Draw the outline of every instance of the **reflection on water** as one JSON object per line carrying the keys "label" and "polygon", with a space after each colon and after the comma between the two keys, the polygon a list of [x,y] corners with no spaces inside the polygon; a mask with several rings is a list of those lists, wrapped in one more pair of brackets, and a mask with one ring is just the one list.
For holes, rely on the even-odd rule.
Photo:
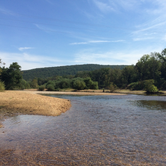
{"label": "reflection on water", "polygon": [[166,165],[166,124],[165,97],[145,96],[129,95],[127,96],[83,96],[79,97],[75,96],[60,96],[71,100],[72,104],[72,108],[68,111],[60,116],[56,117],[21,115],[5,120],[3,124],[5,127],[0,129],[0,165],[81,165],[130,165]]}
{"label": "reflection on water", "polygon": [[144,107],[150,110],[155,110],[166,111],[166,101],[155,101],[151,100],[153,101],[149,100],[137,100],[132,103],[139,107]]}

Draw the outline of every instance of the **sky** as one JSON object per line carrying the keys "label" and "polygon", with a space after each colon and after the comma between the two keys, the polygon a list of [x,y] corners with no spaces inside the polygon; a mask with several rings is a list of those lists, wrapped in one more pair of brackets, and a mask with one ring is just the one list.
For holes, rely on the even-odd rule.
{"label": "sky", "polygon": [[0,0],[0,59],[5,63],[7,67],[14,62],[17,62],[22,68],[22,70],[27,70],[37,68],[82,64],[124,65],[136,64],[141,57],[145,54],[149,54],[152,52],[161,52],[166,46],[166,4],[165,0],[82,0],[13,0]]}

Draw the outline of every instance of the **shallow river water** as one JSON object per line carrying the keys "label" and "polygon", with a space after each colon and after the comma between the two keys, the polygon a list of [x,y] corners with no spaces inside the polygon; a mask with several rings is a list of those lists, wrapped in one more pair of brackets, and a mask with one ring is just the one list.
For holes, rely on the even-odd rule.
{"label": "shallow river water", "polygon": [[153,165],[166,166],[166,97],[158,96],[140,96],[136,95],[116,96],[70,96],[64,95],[62,96],[55,96],[71,100],[72,106],[70,110],[63,114],[56,117],[31,115],[20,115],[6,119],[3,123],[4,128],[0,128],[0,165],[59,165],[77,165],[81,166],[88,165],[110,165],[114,166],[133,165]]}

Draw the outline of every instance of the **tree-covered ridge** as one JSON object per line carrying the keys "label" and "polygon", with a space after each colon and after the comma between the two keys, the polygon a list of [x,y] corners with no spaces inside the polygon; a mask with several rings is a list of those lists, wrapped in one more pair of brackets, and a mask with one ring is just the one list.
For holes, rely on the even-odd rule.
{"label": "tree-covered ridge", "polygon": [[70,75],[75,75],[79,72],[84,71],[92,71],[97,69],[106,68],[117,68],[122,69],[127,66],[125,65],[106,65],[90,64],[86,64],[82,65],[78,65],[64,66],[56,67],[40,68],[30,70],[26,70],[22,71],[23,73],[23,78],[26,80],[31,80],[35,78],[43,78],[45,79],[49,77],[61,76]]}

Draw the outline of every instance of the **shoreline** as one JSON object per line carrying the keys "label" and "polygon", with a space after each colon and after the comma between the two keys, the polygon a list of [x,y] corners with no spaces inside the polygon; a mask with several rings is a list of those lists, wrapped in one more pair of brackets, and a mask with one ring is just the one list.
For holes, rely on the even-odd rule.
{"label": "shoreline", "polygon": [[83,95],[81,96],[88,95],[93,95],[91,96],[96,95],[125,95],[127,94],[117,93],[110,93],[104,92],[106,93],[96,92],[89,92],[81,91],[75,92],[65,91],[67,92],[63,91],[34,91],[24,90],[23,92],[34,94],[50,94],[65,95]]}
{"label": "shoreline", "polygon": [[41,95],[34,93],[22,91],[6,91],[4,92],[0,92],[0,128],[3,127],[1,122],[6,118],[4,117],[8,117],[21,114],[26,115],[36,115],[53,116],[57,116],[65,112],[70,109],[71,105],[70,101],[66,99],[55,98],[47,96]]}
{"label": "shoreline", "polygon": [[60,91],[39,91],[35,89],[27,89],[25,90],[9,90],[2,92],[0,92],[0,99],[1,97],[0,104],[0,128],[3,127],[1,122],[3,121],[5,117],[9,117],[22,114],[25,115],[36,115],[53,116],[57,116],[65,112],[70,109],[71,105],[70,101],[66,99],[57,98],[48,96],[43,96],[46,95],[77,95],[81,96],[96,95],[126,95],[130,94],[141,95],[145,95],[145,91],[139,91],[121,90],[117,90],[116,89],[114,93],[110,93],[107,89],[104,93],[103,90],[82,90],[74,92],[70,90]]}
{"label": "shoreline", "polygon": [[70,109],[71,105],[70,101],[66,99],[57,98],[48,96],[44,96],[44,94],[67,95],[124,95],[126,94],[114,93],[107,93],[91,92],[93,91],[87,92],[81,92],[83,91],[77,92],[67,92],[43,91],[39,91],[32,89],[34,90],[7,90],[3,92],[0,92],[0,99],[1,97],[0,104],[0,128],[4,127],[3,126],[1,122],[6,118],[9,117],[22,114],[23,115],[36,115],[53,116],[57,116],[65,112]]}

